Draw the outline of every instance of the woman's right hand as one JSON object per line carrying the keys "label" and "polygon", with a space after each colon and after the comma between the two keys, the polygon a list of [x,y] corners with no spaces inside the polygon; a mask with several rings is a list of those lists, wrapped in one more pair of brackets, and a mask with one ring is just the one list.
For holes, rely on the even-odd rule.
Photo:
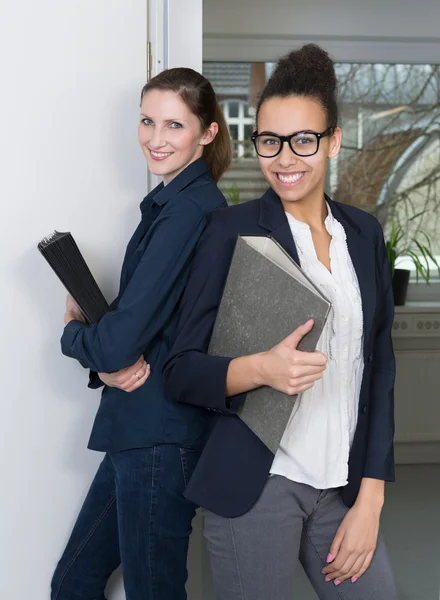
{"label": "woman's right hand", "polygon": [[313,327],[313,319],[298,328],[281,342],[268,351],[263,353],[260,358],[260,373],[262,380],[262,385],[266,385],[289,395],[295,395],[303,392],[312,387],[317,380],[321,379],[327,364],[327,357],[319,351],[311,352],[303,352],[297,349],[299,342]]}
{"label": "woman's right hand", "polygon": [[147,364],[143,356],[141,356],[135,364],[129,367],[120,370],[114,373],[98,373],[99,377],[103,383],[109,387],[115,387],[129,393],[137,389],[143,385],[149,377],[151,370],[150,365]]}

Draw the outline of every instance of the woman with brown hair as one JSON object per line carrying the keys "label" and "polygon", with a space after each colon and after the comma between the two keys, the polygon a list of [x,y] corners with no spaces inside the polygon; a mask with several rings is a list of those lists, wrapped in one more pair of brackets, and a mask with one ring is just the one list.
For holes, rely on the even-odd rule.
{"label": "woman with brown hair", "polygon": [[126,600],[184,600],[188,541],[196,505],[183,497],[183,491],[192,473],[204,443],[211,416],[204,409],[174,404],[165,393],[162,380],[162,368],[175,336],[177,311],[188,277],[193,254],[210,212],[225,206],[226,201],[215,183],[230,164],[231,154],[229,132],[211,84],[200,74],[190,69],[178,68],[162,72],[143,87],[138,135],[150,172],[163,178],[163,182],[145,197],[141,204],[141,221],[128,244],[122,269],[119,294],[110,311],[97,325],[86,325],[77,304],[68,296],[62,345],[62,353],[77,360],[91,371],[89,387],[103,387],[102,398],[90,439],[89,449],[106,452],[52,579],[52,600],[105,600],[104,591],[109,575],[122,563]]}

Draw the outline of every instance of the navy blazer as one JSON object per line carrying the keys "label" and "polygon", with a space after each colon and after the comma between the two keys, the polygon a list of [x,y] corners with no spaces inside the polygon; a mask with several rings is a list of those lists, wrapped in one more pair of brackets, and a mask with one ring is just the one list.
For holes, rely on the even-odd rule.
{"label": "navy blazer", "polygon": [[[238,235],[270,235],[279,242],[295,261],[299,262],[293,238],[281,201],[273,190],[269,189],[260,199],[218,211],[211,215],[210,222],[201,239],[192,268],[191,276],[183,298],[177,336],[164,370],[166,389],[170,397],[176,401],[208,408],[217,412],[215,424],[185,493],[188,499],[222,516],[235,517],[246,513],[257,500],[266,482],[274,456],[236,414],[247,395],[225,398],[225,391],[228,366],[233,357],[214,357],[206,354],[236,240]],[[395,363],[391,337],[394,309],[391,276],[382,229],[374,217],[354,207],[334,202],[327,198],[332,214],[344,226],[349,251],[359,282],[362,299],[364,329],[363,346],[365,365],[360,395],[358,423],[350,454],[348,482],[342,492],[344,502],[349,506],[354,503],[363,477],[387,480],[394,480],[393,438],[394,434],[393,393],[395,374]]]}
{"label": "navy blazer", "polygon": [[211,419],[208,412],[194,406],[176,404],[166,396],[163,384],[162,369],[174,339],[178,316],[178,307],[189,276],[190,265],[198,241],[206,225],[208,212],[227,206],[226,202],[203,159],[199,159],[187,167],[166,186],[160,184],[141,203],[141,221],[128,245],[122,268],[119,294],[110,311],[97,325],[85,325],[78,321],[72,321],[65,328],[61,341],[63,354],[78,360],[85,367],[91,369],[90,387],[103,386],[96,372],[114,372],[134,364],[143,353],[151,368],[151,374],[143,386],[130,393],[111,387],[104,387],[101,401],[89,442],[89,449],[112,452],[167,443],[198,449],[204,444]]}

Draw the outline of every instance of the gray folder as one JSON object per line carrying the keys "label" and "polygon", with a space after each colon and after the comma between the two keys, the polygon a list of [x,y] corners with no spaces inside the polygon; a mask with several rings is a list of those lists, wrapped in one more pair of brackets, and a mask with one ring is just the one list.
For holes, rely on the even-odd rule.
{"label": "gray folder", "polygon": [[[267,351],[309,319],[314,318],[314,327],[301,341],[297,349],[304,351],[314,351],[331,307],[330,303],[307,277],[295,262],[274,239],[266,236],[239,236],[235,248],[208,351],[210,355],[236,357]],[[246,400],[238,415],[274,454],[277,450],[291,414],[296,398],[265,386],[248,392]]]}

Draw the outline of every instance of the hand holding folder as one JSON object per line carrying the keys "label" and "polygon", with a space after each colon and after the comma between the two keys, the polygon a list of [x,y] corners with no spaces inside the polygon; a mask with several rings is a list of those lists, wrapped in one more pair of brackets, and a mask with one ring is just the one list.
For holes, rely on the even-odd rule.
{"label": "hand holding folder", "polygon": [[298,349],[302,339],[310,332],[314,325],[312,318],[296,329],[278,344],[266,352],[260,354],[260,368],[261,380],[267,385],[281,392],[291,395],[302,393],[313,385],[326,368],[327,358],[320,352],[305,352]]}
{"label": "hand holding folder", "polygon": [[[266,236],[239,236],[235,248],[208,351],[211,355],[237,357],[269,350],[310,319],[315,323],[310,332],[302,338],[297,347],[301,351],[314,352],[331,307],[330,303],[293,260],[275,240]],[[277,450],[291,414],[296,397],[265,386],[248,392],[239,416],[274,454]]]}

